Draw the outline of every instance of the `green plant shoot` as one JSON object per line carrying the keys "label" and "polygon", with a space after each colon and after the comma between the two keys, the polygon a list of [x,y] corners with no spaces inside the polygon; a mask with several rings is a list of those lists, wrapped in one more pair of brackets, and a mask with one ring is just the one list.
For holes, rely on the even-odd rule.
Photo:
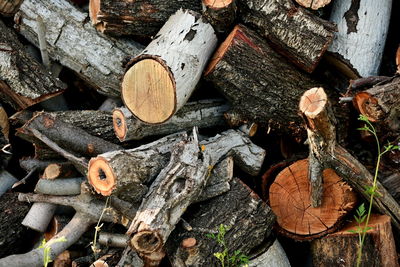
{"label": "green plant shoot", "polygon": [[53,239],[46,243],[46,241],[47,240],[43,239],[41,245],[37,248],[43,248],[43,266],[46,267],[47,267],[50,262],[52,262],[51,255],[51,244],[56,243],[62,242],[66,242],[67,240],[63,235],[62,237],[55,239]]}

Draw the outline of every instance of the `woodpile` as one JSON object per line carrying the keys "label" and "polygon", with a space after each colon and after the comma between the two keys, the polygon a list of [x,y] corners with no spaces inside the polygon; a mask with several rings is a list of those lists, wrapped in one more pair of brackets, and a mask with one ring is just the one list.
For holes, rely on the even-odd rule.
{"label": "woodpile", "polygon": [[0,0],[0,216],[0,266],[42,266],[53,260],[53,266],[178,266],[242,266],[261,267],[320,266],[352,266],[361,259],[361,266],[399,266],[400,202],[400,71],[399,18],[390,15],[400,12],[400,4],[395,1],[293,0],[116,0]]}

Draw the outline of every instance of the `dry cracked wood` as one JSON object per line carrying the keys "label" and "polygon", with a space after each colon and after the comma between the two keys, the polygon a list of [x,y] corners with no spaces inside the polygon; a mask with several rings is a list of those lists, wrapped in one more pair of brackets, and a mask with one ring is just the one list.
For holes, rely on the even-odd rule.
{"label": "dry cracked wood", "polygon": [[268,40],[277,51],[287,57],[293,63],[308,72],[312,72],[316,67],[323,55],[330,45],[333,39],[335,28],[333,24],[327,21],[322,20],[301,7],[296,7],[292,0],[239,0],[241,11],[240,17],[247,23],[255,27],[260,34]]}
{"label": "dry cracked wood", "polygon": [[195,88],[210,57],[216,47],[217,41],[213,27],[199,14],[193,11],[180,9],[170,17],[151,42],[140,55],[132,59],[128,64],[122,83],[122,98],[127,108],[139,119],[147,123],[154,124],[165,122],[179,110],[185,104]]}
{"label": "dry cracked wood", "polygon": [[[60,0],[25,0],[16,16],[16,21],[21,34],[38,47],[38,41],[36,33],[36,19],[39,14],[42,17],[46,28],[46,38],[49,55],[52,59],[73,70],[101,93],[110,96],[120,96],[120,79],[124,72],[124,68],[123,63],[127,57],[138,55],[143,48],[142,46],[132,41],[108,38],[97,32],[90,24],[88,15],[79,10],[68,1]],[[76,47],[79,43],[79,49]]]}
{"label": "dry cracked wood", "polygon": [[55,78],[38,62],[32,56],[25,52],[24,46],[18,39],[17,35],[10,29],[6,27],[4,23],[0,21],[1,42],[0,47],[0,99],[9,104],[16,110],[24,109],[35,104],[60,94],[66,89],[66,85],[56,78]]}

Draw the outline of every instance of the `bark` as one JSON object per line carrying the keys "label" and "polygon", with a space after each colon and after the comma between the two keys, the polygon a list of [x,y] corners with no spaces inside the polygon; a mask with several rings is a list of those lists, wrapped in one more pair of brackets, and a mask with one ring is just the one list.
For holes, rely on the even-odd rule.
{"label": "bark", "polygon": [[[365,188],[374,187],[374,178],[364,165],[362,164],[346,150],[337,144],[335,137],[331,139],[320,139],[318,144],[314,144],[310,142],[310,145],[315,147],[311,149],[319,152],[314,154],[316,162],[324,168],[331,168],[345,181],[353,188],[359,192],[365,199],[369,200],[370,196],[366,191]],[[400,206],[393,198],[381,183],[378,180],[375,191],[379,193],[379,197],[374,198],[373,205],[378,211],[391,217],[392,222],[396,229],[400,229]],[[306,128],[308,133],[316,133],[324,137],[329,136],[322,134],[328,131],[335,131],[334,123],[335,119],[333,115],[327,115],[327,117],[322,119],[323,123],[314,124],[312,119],[305,114],[303,117],[305,121]],[[326,103],[317,97],[320,95],[315,95],[310,104],[319,106],[319,103]],[[327,147],[333,148],[333,151],[327,151],[322,148]],[[310,90],[315,91],[315,89],[311,89]]]}
{"label": "bark", "polygon": [[328,50],[335,55],[334,60],[340,62],[336,64],[343,64],[347,68],[348,76],[353,78],[358,75],[365,77],[378,74],[389,25],[392,4],[392,0],[386,0],[377,2],[372,0],[366,1],[354,0],[350,1],[340,0],[333,3],[330,21],[337,24],[338,29],[333,42]]}
{"label": "bark", "polygon": [[108,112],[112,112],[113,110],[114,109],[121,106],[122,104],[122,100],[119,98],[108,97],[101,105],[98,109],[100,111]]}
{"label": "bark", "polygon": [[216,32],[220,34],[226,32],[230,30],[236,18],[236,14],[237,8],[235,0],[202,0],[202,14],[210,23],[214,28]]}
{"label": "bark", "polygon": [[26,53],[23,46],[18,39],[17,35],[10,29],[6,27],[4,23],[0,20],[0,31],[2,34],[0,48],[0,98],[5,102],[9,104],[16,110],[24,109],[35,104],[60,94],[66,89],[66,85],[56,78],[52,77],[48,71],[30,55]]}
{"label": "bark", "polygon": [[292,238],[299,240],[311,239],[322,236],[330,232],[335,231],[343,220],[344,216],[350,212],[356,204],[356,196],[351,187],[342,181],[340,177],[331,169],[327,169],[322,172],[324,182],[322,193],[322,204],[318,207],[312,207],[310,197],[311,193],[309,188],[310,184],[308,177],[308,160],[300,160],[289,166],[279,173],[269,190],[271,208],[277,216],[278,224],[282,233]]}
{"label": "bark", "polygon": [[[137,55],[142,50],[142,46],[132,41],[108,38],[98,33],[90,24],[88,20],[88,15],[79,10],[67,1],[57,0],[42,0],[38,1],[34,0],[28,0],[23,2],[16,16],[16,21],[21,34],[38,47],[38,41],[35,30],[36,28],[36,18],[39,14],[43,19],[46,29],[46,38],[49,55],[52,59],[73,70],[99,92],[106,95],[115,97],[120,95],[120,79],[123,73],[123,61],[128,57]],[[79,49],[76,49],[76,45],[79,41]]]}
{"label": "bark", "polygon": [[101,232],[99,236],[99,241],[98,239],[99,244],[109,247],[115,247],[124,248],[127,246],[129,238],[124,234],[118,234],[103,232]]}
{"label": "bark", "polygon": [[394,172],[394,173],[386,177],[379,177],[380,182],[383,184],[383,185],[389,192],[398,203],[400,203],[400,173],[398,172]]}
{"label": "bark", "polygon": [[1,0],[0,3],[0,14],[4,16],[12,16],[18,11],[19,7],[23,1],[24,0]]}
{"label": "bark", "polygon": [[0,197],[0,258],[4,257],[13,253],[19,253],[23,252],[29,232],[21,223],[25,214],[29,211],[29,204],[19,202],[17,197],[17,193],[7,193]]}
{"label": "bark", "polygon": [[270,267],[268,266],[277,267],[289,267],[291,266],[286,254],[284,250],[278,240],[276,239],[272,245],[268,248],[268,250],[261,255],[254,259],[250,260],[249,265],[249,267]]}
{"label": "bark", "polygon": [[[349,232],[349,230],[356,230],[358,226],[356,222],[352,222],[339,232],[331,234],[321,239],[314,240],[311,244],[311,248],[313,257],[313,264],[316,266],[326,267],[331,266],[338,266],[349,267],[354,266],[357,260],[358,245],[359,241],[358,234]],[[373,214],[370,221],[369,226],[373,228],[368,231],[364,242],[361,262],[360,266],[371,267],[376,266],[389,267],[394,267],[399,266],[392,229],[390,221],[390,217],[383,215],[379,215]]]}
{"label": "bark", "polygon": [[309,75],[303,73],[287,62],[285,58],[274,52],[265,41],[254,32],[242,25],[237,25],[214,55],[206,71],[206,79],[212,82],[220,92],[224,94],[232,104],[233,112],[252,122],[258,123],[262,126],[291,133],[297,137],[301,131],[300,126],[300,119],[297,114],[298,107],[296,103],[305,89],[313,88],[318,82],[311,79]]}
{"label": "bark", "polygon": [[353,99],[354,104],[360,113],[366,116],[371,122],[381,122],[391,131],[400,132],[400,77],[395,77],[389,80],[379,83],[371,88],[361,92],[356,93]]}
{"label": "bark", "polygon": [[138,1],[120,0],[115,1],[107,0],[90,0],[89,12],[92,23],[98,30],[106,34],[119,36],[130,35],[149,38],[155,35],[172,14],[173,15],[180,8],[193,10],[194,11],[200,11],[201,6],[198,1],[182,0],[174,0],[170,1],[160,0],[142,0]]}
{"label": "bark", "polygon": [[0,171],[0,197],[10,189],[11,189],[13,185],[17,182],[18,182],[18,179],[17,179],[7,171],[3,170],[4,171]]}
{"label": "bark", "polygon": [[319,18],[301,7],[296,7],[292,1],[288,0],[239,0],[241,11],[241,17],[243,21],[257,29],[258,33],[267,39],[277,51],[285,56],[293,63],[304,70],[310,73],[315,69],[323,55],[332,42],[334,35],[335,28],[334,24]]}
{"label": "bark", "polygon": [[[248,256],[251,250],[259,245],[272,234],[272,230],[276,218],[271,209],[249,188],[238,179],[236,178],[231,181],[231,190],[222,195],[202,203],[191,206],[184,218],[191,227],[191,231],[185,230],[180,224],[173,232],[166,245],[167,252],[173,266],[219,266],[218,260],[212,255],[217,252],[222,252],[223,248],[214,240],[206,236],[209,233],[215,233],[221,224],[226,225],[229,229],[225,235],[225,240],[229,250],[230,256],[235,250],[239,250]],[[186,244],[188,239],[194,239],[191,247]]]}
{"label": "bark", "polygon": [[132,140],[138,140],[148,136],[169,134],[185,130],[186,132],[196,126],[199,128],[207,128],[224,125],[223,116],[223,112],[227,111],[230,107],[223,100],[204,100],[202,101],[188,103],[171,118],[163,124],[155,125],[148,125],[135,118],[131,112],[125,107],[118,108],[113,111],[113,124],[116,135],[121,142]]}
{"label": "bark", "polygon": [[297,3],[302,6],[306,8],[310,8],[314,10],[320,9],[321,8],[327,5],[332,1],[330,0],[296,0]]}
{"label": "bark", "polygon": [[212,26],[203,19],[198,13],[188,10],[179,10],[170,17],[151,42],[140,55],[130,61],[122,83],[122,98],[127,108],[140,120],[149,123],[161,123],[166,121],[172,116],[185,104],[195,88],[201,76],[203,70],[217,43],[217,39]]}
{"label": "bark", "polygon": [[81,183],[82,183],[84,179],[80,177],[81,178],[75,178],[59,179],[53,180],[39,179],[34,191],[36,193],[52,195],[79,195],[81,190]]}

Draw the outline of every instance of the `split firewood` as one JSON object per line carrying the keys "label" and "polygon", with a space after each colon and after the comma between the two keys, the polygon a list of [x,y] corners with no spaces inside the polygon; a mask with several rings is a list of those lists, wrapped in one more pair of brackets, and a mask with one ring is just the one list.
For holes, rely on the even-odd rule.
{"label": "split firewood", "polygon": [[321,19],[300,7],[296,7],[292,0],[277,0],[273,1],[267,0],[240,0],[239,5],[241,12],[240,16],[244,22],[256,28],[258,32],[270,42],[277,52],[281,53],[297,66],[310,73],[315,69],[323,55],[330,45],[333,39],[336,28],[332,23]]}
{"label": "split firewood", "polygon": [[0,20],[0,32],[2,32],[2,42],[0,46],[0,98],[5,102],[9,104],[16,110],[24,109],[35,104],[60,94],[67,88],[59,79],[53,77],[46,69],[24,50],[23,44],[20,43],[16,34],[10,29],[6,27],[4,23]]}
{"label": "split firewood", "polygon": [[15,177],[5,170],[1,170],[3,171],[0,171],[0,197],[10,189],[11,189],[14,184],[19,181]]}
{"label": "split firewood", "polygon": [[185,230],[183,226],[179,225],[171,235],[166,244],[166,250],[173,266],[218,266],[218,260],[214,257],[214,253],[223,251],[223,248],[213,240],[207,236],[207,233],[216,233],[221,225],[226,226],[227,230],[225,236],[225,241],[228,247],[230,255],[236,250],[239,250],[247,256],[252,249],[262,244],[271,234],[276,218],[272,211],[254,192],[238,179],[234,178],[231,183],[231,190],[224,194],[210,200],[191,207],[188,212],[188,216],[183,217],[192,230]]}
{"label": "split firewood", "polygon": [[364,1],[354,1],[338,0],[333,3],[330,21],[337,24],[338,30],[333,42],[328,51],[332,52],[331,61],[349,77],[353,79],[358,76],[365,77],[378,74],[389,25],[392,4],[392,0],[376,1],[372,0]]}
{"label": "split firewood", "polygon": [[279,173],[274,182],[269,189],[270,205],[277,217],[280,232],[292,238],[300,240],[312,239],[337,230],[345,215],[349,213],[356,205],[356,196],[349,185],[342,181],[340,177],[331,169],[325,169],[322,174],[324,181],[322,195],[322,204],[318,207],[312,207],[310,197],[310,183],[308,179],[308,172],[309,164],[307,160],[300,160],[289,166]]}
{"label": "split firewood", "polygon": [[127,108],[141,121],[152,124],[165,122],[171,117],[187,102],[199,80],[203,70],[217,43],[217,39],[212,26],[197,13],[193,11],[180,9],[170,17],[151,42],[140,55],[131,60],[128,64],[122,83],[122,98]]}
{"label": "split firewood", "polygon": [[171,118],[163,124],[155,125],[149,125],[142,122],[133,116],[133,114],[125,107],[114,109],[113,114],[113,126],[116,135],[121,142],[132,140],[138,140],[148,136],[169,134],[181,131],[186,131],[191,129],[195,126],[199,128],[207,128],[224,125],[223,117],[223,113],[229,109],[229,105],[225,101],[216,99],[214,100],[206,100],[188,103]]}
{"label": "split firewood", "polygon": [[396,132],[400,132],[400,77],[396,76],[386,82],[379,83],[371,88],[361,92],[356,93],[353,99],[353,103],[360,113],[366,116],[371,122],[382,122],[389,130]]}
{"label": "split firewood", "polygon": [[71,162],[61,162],[59,163],[52,163],[47,166],[44,170],[42,178],[52,180],[58,178],[66,178],[77,177],[78,173],[78,172],[74,166]]}
{"label": "split firewood", "polygon": [[302,6],[306,8],[310,8],[314,10],[320,9],[321,8],[327,5],[332,1],[330,0],[296,0],[297,3]]}
{"label": "split firewood", "polygon": [[[53,141],[69,151],[74,152],[82,156],[93,156],[110,151],[119,149],[122,147],[104,140],[98,137],[93,136],[81,129],[68,123],[63,121],[51,113],[39,112],[21,128],[18,130],[20,134],[26,134],[20,137],[32,136],[31,131],[33,129],[37,130]],[[36,140],[35,136],[33,140]]]}
{"label": "split firewood", "polygon": [[271,267],[269,266],[278,267],[289,267],[291,266],[286,254],[283,248],[277,239],[276,239],[272,245],[268,248],[268,250],[261,255],[254,259],[250,260],[249,265],[249,267]]}
{"label": "split firewood", "polygon": [[296,136],[302,131],[300,127],[300,119],[297,115],[297,102],[304,90],[319,83],[310,78],[310,76],[300,71],[292,65],[284,58],[271,49],[266,42],[254,32],[242,25],[238,25],[221,45],[210,62],[205,73],[206,79],[212,82],[228,99],[232,104],[233,112],[239,114],[245,119],[273,129],[279,129],[283,131],[290,131]]}
{"label": "split firewood", "polygon": [[29,208],[29,204],[19,202],[18,199],[17,193],[7,193],[0,197],[0,258],[7,256],[14,253],[20,253],[24,251],[24,246],[29,238],[29,232],[27,228],[21,225],[24,215],[28,212]]}
{"label": "split firewood", "polygon": [[236,0],[202,0],[202,14],[213,26],[217,34],[218,33],[222,33],[226,32],[230,30],[236,18],[236,10],[237,12]]}
{"label": "split firewood", "polygon": [[18,11],[19,7],[23,1],[24,0],[1,0],[0,3],[0,14],[4,16],[12,16]]}
{"label": "split firewood", "polygon": [[[330,105],[323,88],[312,88],[304,93],[300,103],[300,110],[306,125],[309,138],[314,135],[315,139],[319,143],[309,142],[310,150],[313,155],[313,161],[316,166],[309,169],[309,172],[317,171],[317,173],[309,175],[318,179],[318,173],[322,170],[326,168],[332,168],[340,177],[361,194],[364,198],[369,199],[370,195],[366,192],[365,188],[373,187],[374,178],[364,165],[362,164],[346,150],[337,144],[334,124],[335,118],[329,107]],[[378,211],[391,217],[392,222],[396,229],[400,229],[400,206],[393,198],[381,183],[377,182],[375,191],[379,193],[379,197],[374,198],[373,205]],[[313,190],[318,191],[314,186]]]}
{"label": "split firewood", "polygon": [[[313,259],[313,265],[324,267],[337,266],[352,267],[357,260],[358,250],[358,246],[359,238],[358,234],[349,230],[357,231],[358,225],[354,220],[338,232],[329,235],[323,238],[314,240],[311,244],[311,248]],[[385,215],[372,214],[368,227],[372,227],[367,232],[363,247],[363,251],[360,266],[367,267],[373,266],[392,267],[399,266],[394,237],[393,236],[390,217]]]}
{"label": "split firewood", "polygon": [[[46,31],[46,39],[49,56],[54,60],[67,67],[73,70],[99,92],[106,95],[115,97],[120,95],[120,78],[124,71],[123,66],[123,62],[128,57],[137,55],[144,47],[132,41],[122,40],[107,38],[100,34],[91,26],[87,15],[72,5],[69,1],[57,0],[39,0],[41,1],[25,0],[21,6],[19,11],[16,16],[16,21],[21,34],[37,46],[39,46],[36,30],[36,20],[37,16],[42,16]],[[79,40],[79,49],[76,49],[76,42],[70,40]]]}
{"label": "split firewood", "polygon": [[84,180],[83,176],[78,178],[68,178],[62,179],[62,178],[54,180],[40,179],[39,180],[36,185],[34,192],[37,193],[51,195],[79,195],[81,190],[81,184]]}
{"label": "split firewood", "polygon": [[178,0],[172,0],[168,1],[162,0],[143,0],[139,1],[121,0],[114,1],[108,0],[90,0],[89,12],[92,23],[98,30],[106,34],[119,36],[126,35],[130,35],[149,38],[155,35],[160,29],[170,16],[174,14],[180,8],[193,10],[194,11],[200,11],[201,7],[198,1]]}

